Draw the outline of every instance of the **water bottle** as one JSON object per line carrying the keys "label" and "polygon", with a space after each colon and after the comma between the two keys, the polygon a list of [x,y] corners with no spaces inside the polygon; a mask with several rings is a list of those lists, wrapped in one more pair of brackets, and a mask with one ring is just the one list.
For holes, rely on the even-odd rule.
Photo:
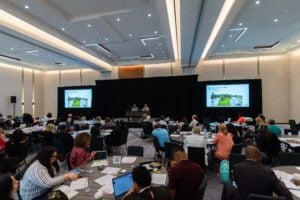
{"label": "water bottle", "polygon": [[207,139],[208,137],[208,133],[206,128],[203,129],[204,133],[204,139]]}

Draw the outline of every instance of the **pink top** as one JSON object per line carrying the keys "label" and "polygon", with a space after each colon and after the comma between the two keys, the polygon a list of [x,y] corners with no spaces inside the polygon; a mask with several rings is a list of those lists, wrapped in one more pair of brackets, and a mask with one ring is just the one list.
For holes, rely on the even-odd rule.
{"label": "pink top", "polygon": [[70,164],[72,168],[75,168],[79,166],[80,165],[85,164],[90,161],[92,160],[93,156],[90,155],[90,153],[88,153],[88,151],[81,147],[74,146],[71,152],[70,159]]}
{"label": "pink top", "polygon": [[231,133],[229,133],[226,135],[220,132],[218,132],[214,140],[214,144],[216,145],[216,149],[215,156],[218,160],[224,160],[224,159],[228,160],[230,155],[233,144],[234,144],[232,138]]}

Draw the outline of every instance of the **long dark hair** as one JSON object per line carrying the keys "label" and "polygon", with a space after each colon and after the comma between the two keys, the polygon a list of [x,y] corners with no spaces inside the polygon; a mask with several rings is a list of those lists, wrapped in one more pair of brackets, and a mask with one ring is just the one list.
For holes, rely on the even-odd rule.
{"label": "long dark hair", "polygon": [[5,174],[0,176],[0,196],[2,200],[13,200],[13,197],[12,199],[11,194],[13,187],[13,181],[11,177],[12,175],[9,173]]}
{"label": "long dark hair", "polygon": [[53,177],[55,176],[54,171],[52,167],[53,166],[56,170],[57,174],[58,173],[60,169],[57,159],[51,166],[50,160],[54,153],[57,152],[55,148],[51,146],[46,146],[48,147],[44,147],[38,154],[36,158],[42,165],[46,167],[50,176]]}

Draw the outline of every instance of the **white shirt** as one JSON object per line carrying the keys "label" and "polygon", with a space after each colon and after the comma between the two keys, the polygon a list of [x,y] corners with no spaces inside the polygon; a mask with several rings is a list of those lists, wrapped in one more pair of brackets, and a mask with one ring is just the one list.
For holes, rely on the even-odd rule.
{"label": "white shirt", "polygon": [[194,119],[190,122],[189,127],[192,127],[197,126],[198,122],[196,119]]}
{"label": "white shirt", "polygon": [[189,136],[188,136],[185,138],[183,147],[186,153],[188,153],[188,148],[189,146],[193,147],[197,147],[204,148],[205,150],[205,164],[208,165],[207,154],[208,152],[206,143],[203,136],[202,136],[198,134],[193,134]]}

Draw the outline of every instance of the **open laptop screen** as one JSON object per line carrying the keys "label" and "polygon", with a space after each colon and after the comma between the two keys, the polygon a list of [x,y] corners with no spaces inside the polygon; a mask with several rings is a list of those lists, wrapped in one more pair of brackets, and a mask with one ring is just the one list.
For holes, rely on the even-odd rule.
{"label": "open laptop screen", "polygon": [[103,150],[105,151],[97,151],[96,154],[95,154],[93,159],[94,161],[99,160],[103,160],[107,159],[107,151]]}
{"label": "open laptop screen", "polygon": [[114,190],[114,194],[115,198],[121,197],[121,196],[125,195],[128,191],[133,185],[132,172],[125,174],[121,176],[117,177],[113,179],[112,180]]}

